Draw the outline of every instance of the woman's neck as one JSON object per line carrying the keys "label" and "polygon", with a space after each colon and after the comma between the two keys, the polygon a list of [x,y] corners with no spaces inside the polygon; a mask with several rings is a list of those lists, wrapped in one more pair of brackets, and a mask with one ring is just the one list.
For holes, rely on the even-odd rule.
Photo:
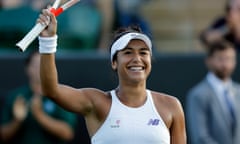
{"label": "woman's neck", "polygon": [[138,107],[144,104],[146,100],[147,96],[146,89],[145,87],[130,87],[118,86],[120,87],[116,88],[116,94],[120,101],[126,105],[132,107]]}

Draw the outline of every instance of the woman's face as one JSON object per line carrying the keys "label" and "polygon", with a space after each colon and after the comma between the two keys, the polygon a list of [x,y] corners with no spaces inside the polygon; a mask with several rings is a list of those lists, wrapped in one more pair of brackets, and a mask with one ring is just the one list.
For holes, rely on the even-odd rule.
{"label": "woman's face", "polygon": [[151,69],[151,54],[149,49],[145,43],[146,42],[144,42],[140,40],[131,40],[127,46],[122,50],[117,53],[117,57],[115,61],[112,62],[112,65],[113,69],[117,70],[120,82],[124,81],[127,82],[132,82],[137,83],[143,81],[145,82],[147,78],[150,73]]}

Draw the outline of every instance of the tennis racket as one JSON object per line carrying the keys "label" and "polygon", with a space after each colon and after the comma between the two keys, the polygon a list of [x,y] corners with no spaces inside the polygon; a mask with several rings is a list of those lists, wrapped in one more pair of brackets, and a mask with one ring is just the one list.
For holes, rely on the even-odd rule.
{"label": "tennis racket", "polygon": [[[42,24],[38,23],[23,37],[24,38],[20,40],[16,45],[22,53],[23,52],[27,49],[27,48],[36,38],[42,31],[46,28],[47,24]],[[55,16],[57,16],[59,15],[66,10],[75,4],[81,0],[70,0],[68,1],[60,7],[58,9],[58,7],[61,2],[61,0],[55,0],[54,4],[53,5],[50,10]]]}

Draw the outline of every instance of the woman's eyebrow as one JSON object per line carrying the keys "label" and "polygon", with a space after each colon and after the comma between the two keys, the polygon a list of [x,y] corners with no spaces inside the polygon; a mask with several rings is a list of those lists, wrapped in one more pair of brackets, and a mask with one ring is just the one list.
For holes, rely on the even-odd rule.
{"label": "woman's eyebrow", "polygon": [[[120,51],[129,50],[133,50],[134,48],[127,46],[129,47],[127,47]],[[146,47],[142,47],[142,48],[139,49],[142,50],[150,51],[150,49]]]}

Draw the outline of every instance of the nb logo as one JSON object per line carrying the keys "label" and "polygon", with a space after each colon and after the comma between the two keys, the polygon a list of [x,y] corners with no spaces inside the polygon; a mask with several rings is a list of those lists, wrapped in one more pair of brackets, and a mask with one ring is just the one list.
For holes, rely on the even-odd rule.
{"label": "nb logo", "polygon": [[150,119],[148,123],[148,125],[156,126],[159,125],[159,121],[161,120],[157,119]]}
{"label": "nb logo", "polygon": [[120,120],[116,120],[112,125],[109,126],[112,128],[119,128],[120,127],[120,123],[121,121]]}

